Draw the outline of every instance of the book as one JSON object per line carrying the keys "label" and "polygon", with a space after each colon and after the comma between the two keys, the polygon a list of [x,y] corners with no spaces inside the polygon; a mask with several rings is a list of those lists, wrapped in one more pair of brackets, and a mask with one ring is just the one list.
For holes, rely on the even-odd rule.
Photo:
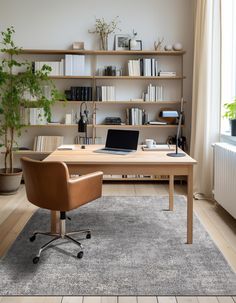
{"label": "book", "polygon": [[166,72],[160,71],[159,74],[159,76],[166,77],[175,77],[176,76],[176,72]]}
{"label": "book", "polygon": [[154,121],[149,121],[148,124],[153,125],[166,125],[167,123],[168,122]]}
{"label": "book", "polygon": [[66,54],[65,57],[65,76],[73,76],[73,59],[72,55],[68,54]]}
{"label": "book", "polygon": [[83,76],[85,73],[85,56],[83,55],[72,55],[72,72],[73,76]]}
{"label": "book", "polygon": [[57,147],[57,150],[74,150],[75,148],[75,146],[73,145],[59,145],[61,146]]}

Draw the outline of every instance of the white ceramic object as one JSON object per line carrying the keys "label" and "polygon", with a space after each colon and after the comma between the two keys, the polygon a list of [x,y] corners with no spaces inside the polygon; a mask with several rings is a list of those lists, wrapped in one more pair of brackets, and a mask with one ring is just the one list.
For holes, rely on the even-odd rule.
{"label": "white ceramic object", "polygon": [[180,51],[184,48],[183,47],[181,43],[178,42],[173,45],[173,49],[176,51]]}
{"label": "white ceramic object", "polygon": [[137,43],[138,44],[136,40],[137,39],[131,39],[130,41],[130,45],[131,49],[137,47]]}
{"label": "white ceramic object", "polygon": [[156,142],[152,139],[146,139],[145,141],[147,148],[153,148],[156,144]]}
{"label": "white ceramic object", "polygon": [[165,48],[166,51],[171,51],[172,49],[172,45],[166,45]]}

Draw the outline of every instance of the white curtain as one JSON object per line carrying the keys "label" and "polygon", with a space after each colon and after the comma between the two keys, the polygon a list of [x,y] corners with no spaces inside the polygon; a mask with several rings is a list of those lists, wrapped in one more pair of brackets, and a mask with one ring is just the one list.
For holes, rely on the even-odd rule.
{"label": "white curtain", "polygon": [[[236,0],[223,0],[221,4],[222,11],[221,16],[222,14],[222,79],[222,104],[228,103],[232,101],[236,96]],[[228,119],[223,119],[221,125],[221,132],[224,133],[230,130],[229,125]],[[225,110],[223,106],[222,107],[223,114]]]}
{"label": "white curtain", "polygon": [[194,169],[194,190],[195,194],[202,194],[207,197],[211,197],[212,193],[212,182],[213,178],[212,173],[213,161],[212,157],[213,153],[212,147],[212,143],[219,141],[220,131],[220,112],[221,90],[221,4],[221,0],[197,0],[196,9],[195,32],[194,59],[193,90],[192,110],[191,139],[190,153],[192,157],[196,159],[198,163]]}

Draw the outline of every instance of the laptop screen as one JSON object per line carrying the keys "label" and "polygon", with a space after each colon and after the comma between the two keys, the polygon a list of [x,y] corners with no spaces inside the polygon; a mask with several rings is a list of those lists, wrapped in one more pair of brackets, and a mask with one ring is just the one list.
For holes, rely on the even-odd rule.
{"label": "laptop screen", "polygon": [[105,147],[107,148],[126,149],[133,150],[137,150],[138,140],[139,135],[139,131],[131,130],[124,130],[108,129],[107,137],[106,139],[106,143]]}

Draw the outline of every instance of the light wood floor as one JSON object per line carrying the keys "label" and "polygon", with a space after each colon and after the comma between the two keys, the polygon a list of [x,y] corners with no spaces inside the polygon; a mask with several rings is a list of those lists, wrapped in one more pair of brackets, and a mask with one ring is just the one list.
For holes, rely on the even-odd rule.
{"label": "light wood floor", "polygon": [[[206,201],[202,200],[200,201],[194,201],[194,211],[234,271],[236,272],[236,221],[225,211],[219,205]],[[236,303],[236,297],[130,297],[94,297],[4,297],[0,298],[0,303],[82,303]],[[23,184],[18,193],[12,196],[0,196],[0,257],[4,256],[20,232],[37,208],[28,202],[26,198]],[[134,184],[113,183],[113,184],[103,184],[103,196],[141,196],[168,195],[168,188],[167,184],[142,184],[138,183]],[[184,185],[175,185],[175,194],[185,194],[186,189]]]}

